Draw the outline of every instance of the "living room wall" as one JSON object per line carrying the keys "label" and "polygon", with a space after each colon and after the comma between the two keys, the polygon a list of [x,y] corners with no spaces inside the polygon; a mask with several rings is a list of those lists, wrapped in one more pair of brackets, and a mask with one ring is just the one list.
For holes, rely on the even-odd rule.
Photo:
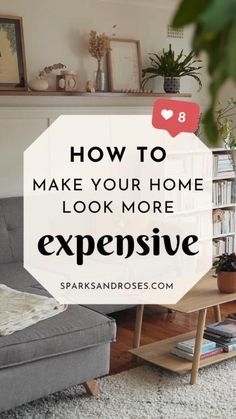
{"label": "living room wall", "polygon": [[[28,79],[33,79],[44,66],[62,62],[79,74],[79,90],[84,90],[86,81],[93,77],[93,73],[96,68],[96,61],[88,54],[88,34],[91,29],[106,33],[110,36],[139,39],[141,44],[143,67],[148,63],[148,52],[157,52],[171,44],[177,52],[183,48],[186,53],[190,51],[191,28],[184,30],[184,38],[167,38],[167,26],[178,3],[177,0],[39,0],[0,0],[0,14],[23,16]],[[28,107],[24,107],[23,97],[2,96],[0,102],[0,197],[22,195],[23,191],[23,152],[40,134],[56,116],[55,106],[63,107],[63,112],[72,113],[83,111],[83,107],[89,109],[92,105],[100,112],[102,107],[109,107],[114,106],[120,112],[126,112],[127,107],[138,105],[135,98],[122,97],[118,99],[112,97],[108,99],[84,98],[78,102],[71,101],[76,98],[57,97],[56,105],[54,97],[44,97],[26,98]],[[181,91],[192,93],[190,100],[198,102],[203,112],[208,104],[207,83],[207,73],[204,67],[201,73],[203,88],[199,93],[197,83],[193,79],[188,77],[181,80]],[[153,101],[151,98],[145,100],[140,98],[138,112],[147,112],[147,105],[151,109]],[[163,91],[163,78],[159,78],[149,87],[159,92]],[[224,91],[225,97],[233,94],[232,87],[227,87]],[[55,74],[50,79],[51,87],[55,80]]]}
{"label": "living room wall", "polygon": [[[178,2],[174,0],[66,0],[10,0],[1,0],[0,13],[14,15],[18,15],[23,17],[28,76],[29,80],[35,77],[44,66],[59,62],[64,63],[79,74],[79,90],[84,90],[86,81],[93,78],[93,72],[96,68],[96,61],[88,54],[88,33],[92,28],[100,32],[104,32],[110,36],[139,39],[141,42],[143,65],[147,64],[148,52],[157,52],[168,47],[170,42],[176,51],[183,48],[186,53],[190,50],[190,38],[191,30],[185,30],[183,39],[167,38],[167,26]],[[181,83],[182,92],[193,92],[193,99],[205,106],[207,101],[205,72],[202,72],[203,90],[197,93],[198,85],[192,78],[184,78]],[[154,87],[156,91],[162,91],[163,80],[159,78],[150,88]]]}

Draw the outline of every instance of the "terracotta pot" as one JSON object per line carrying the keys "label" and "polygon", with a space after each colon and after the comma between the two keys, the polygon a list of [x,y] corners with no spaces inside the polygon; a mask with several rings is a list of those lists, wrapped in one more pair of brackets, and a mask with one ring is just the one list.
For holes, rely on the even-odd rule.
{"label": "terracotta pot", "polygon": [[225,293],[236,293],[236,272],[219,272],[217,277],[218,287],[220,292]]}

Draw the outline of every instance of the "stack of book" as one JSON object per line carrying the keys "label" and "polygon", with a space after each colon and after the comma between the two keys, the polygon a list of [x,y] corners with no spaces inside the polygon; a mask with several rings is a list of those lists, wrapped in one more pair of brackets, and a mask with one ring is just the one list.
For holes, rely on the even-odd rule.
{"label": "stack of book", "polygon": [[225,352],[229,352],[236,351],[236,320],[230,318],[226,319],[226,320],[212,324],[208,325],[205,330],[204,337],[205,338],[215,343],[221,347],[222,347]]}
{"label": "stack of book", "polygon": [[233,236],[229,236],[224,238],[218,239],[214,239],[213,242],[213,258],[214,258],[223,254],[223,253],[227,253],[230,254],[234,252],[234,238]]}
{"label": "stack of book", "polygon": [[[196,339],[191,339],[189,340],[183,341],[176,344],[171,350],[171,354],[173,354],[179,357],[192,361],[194,356],[195,340]],[[201,354],[200,358],[205,359],[221,353],[225,350],[215,342],[207,339],[203,339],[201,350]]]}
{"label": "stack of book", "polygon": [[[226,234],[231,233],[235,231],[235,214],[234,210],[230,210],[224,209],[226,210],[220,210],[221,212],[220,216],[218,220],[213,222],[213,234],[216,235]],[[215,211],[220,211],[218,210],[214,210],[213,213],[213,220],[218,217],[215,216]]]}
{"label": "stack of book", "polygon": [[230,154],[227,153],[224,153],[220,154],[214,155],[213,162],[213,176],[219,178],[233,175],[235,174],[234,169],[233,162]]}

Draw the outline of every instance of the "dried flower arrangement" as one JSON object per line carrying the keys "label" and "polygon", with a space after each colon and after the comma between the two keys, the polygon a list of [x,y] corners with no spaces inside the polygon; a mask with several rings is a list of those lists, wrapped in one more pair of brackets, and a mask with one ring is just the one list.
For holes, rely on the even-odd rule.
{"label": "dried flower arrangement", "polygon": [[106,55],[109,50],[109,40],[108,36],[104,33],[103,33],[99,35],[95,30],[91,30],[89,36],[89,51],[90,55],[99,61],[101,61],[104,56]]}
{"label": "dried flower arrangement", "polygon": [[103,79],[104,74],[101,70],[101,62],[104,56],[106,55],[110,48],[109,43],[109,38],[105,33],[99,34],[94,30],[91,30],[89,36],[89,47],[88,49],[91,56],[97,60],[98,64],[96,75],[95,88],[96,91],[104,91],[104,77]]}
{"label": "dried flower arrangement", "polygon": [[64,64],[60,63],[56,64],[54,64],[50,66],[46,67],[41,71],[39,73],[39,77],[43,77],[50,73],[54,70],[60,69],[64,69],[67,67]]}

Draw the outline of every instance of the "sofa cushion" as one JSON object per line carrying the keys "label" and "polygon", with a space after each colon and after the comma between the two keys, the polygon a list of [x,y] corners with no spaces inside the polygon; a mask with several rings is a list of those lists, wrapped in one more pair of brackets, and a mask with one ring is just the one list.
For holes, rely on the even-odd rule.
{"label": "sofa cushion", "polygon": [[12,250],[10,245],[8,232],[5,219],[1,205],[0,206],[0,264],[9,262],[13,261],[13,257]]}
{"label": "sofa cushion", "polygon": [[22,263],[18,262],[13,262],[9,263],[4,263],[0,264],[0,283],[2,283],[14,289],[21,291],[30,292],[35,292],[29,289],[32,287],[36,287],[38,283],[37,282],[23,267]]}
{"label": "sofa cushion", "polygon": [[8,336],[4,336],[0,337],[0,369],[18,365],[63,354],[69,353],[115,340],[116,328],[115,320],[81,306],[75,305],[69,307],[66,311],[52,318],[40,322],[23,330]]}
{"label": "sofa cushion", "polygon": [[[1,235],[0,244],[0,263],[3,263],[11,261],[23,261],[23,197],[16,197],[14,198],[6,198],[0,200],[0,237]],[[9,247],[11,251],[9,256]]]}
{"label": "sofa cushion", "polygon": [[[57,355],[76,351],[102,343],[109,342],[115,339],[116,327],[114,320],[107,317],[95,311],[81,306],[75,305],[69,307],[66,311],[54,317],[40,322],[23,330],[8,336],[4,336],[0,337],[0,368],[3,368]],[[42,295],[48,295],[47,291],[42,288],[40,284],[24,269],[22,263],[2,263],[0,266],[0,282],[15,289]]]}
{"label": "sofa cushion", "polygon": [[124,310],[135,306],[133,305],[110,305],[106,305],[100,304],[102,305],[85,305],[85,307],[92,309],[100,313],[107,314],[109,314]]}

